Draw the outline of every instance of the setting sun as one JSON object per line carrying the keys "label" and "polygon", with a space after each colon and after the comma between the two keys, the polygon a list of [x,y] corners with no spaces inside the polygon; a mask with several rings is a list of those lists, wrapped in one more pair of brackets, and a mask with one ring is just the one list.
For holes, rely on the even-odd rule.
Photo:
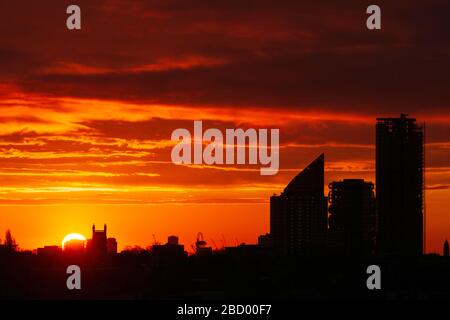
{"label": "setting sun", "polygon": [[78,233],[71,233],[67,235],[66,235],[62,242],[62,248],[64,251],[65,245],[66,243],[70,241],[75,240],[86,241],[86,238],[82,235]]}

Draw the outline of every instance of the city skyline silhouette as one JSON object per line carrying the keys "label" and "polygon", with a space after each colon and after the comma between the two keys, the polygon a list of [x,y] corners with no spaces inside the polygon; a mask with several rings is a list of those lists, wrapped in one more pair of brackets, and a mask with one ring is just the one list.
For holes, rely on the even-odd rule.
{"label": "city skyline silhouette", "polygon": [[[425,170],[422,156],[424,143],[421,128],[403,114],[399,117],[380,120],[388,122],[387,128],[377,126],[377,134],[386,134],[377,144],[377,177],[383,183],[388,177],[391,183],[381,199],[376,198],[376,186],[383,185],[359,179],[344,179],[330,183],[328,197],[324,193],[325,154],[321,154],[288,182],[281,193],[270,197],[270,232],[259,235],[257,244],[238,244],[213,248],[214,241],[208,242],[202,232],[198,233],[192,251],[188,254],[188,244],[181,243],[177,235],[171,233],[164,242],[155,241],[147,248],[129,247],[118,252],[118,239],[108,233],[107,223],[100,229],[93,224],[91,238],[74,236],[65,238],[64,248],[52,245],[39,248],[34,252],[18,250],[18,243],[10,231],[6,232],[5,241],[0,247],[0,285],[4,290],[0,292],[0,298],[39,299],[204,299],[220,300],[232,298],[319,299],[419,299],[450,298],[450,275],[449,244],[445,241],[439,254],[422,254],[422,243],[416,240],[424,235],[409,226],[417,224],[422,227],[426,222],[417,223],[417,213],[423,209],[422,202],[423,183],[417,188],[401,175],[392,180],[386,169],[401,163],[400,167],[422,176]],[[79,293],[66,289],[63,276],[66,265],[75,265],[83,270],[83,289]],[[363,273],[369,265],[375,265],[383,270],[383,289],[377,293],[367,289]],[[413,135],[392,149],[385,146],[399,143],[398,134],[404,138],[404,134]],[[412,195],[396,192],[407,188]],[[419,201],[404,203],[411,196]],[[34,280],[27,286],[22,278]],[[388,206],[398,209],[384,212]],[[399,227],[396,223],[400,218],[403,224]],[[390,233],[393,228],[397,228],[395,233]]]}
{"label": "city skyline silhouette", "polygon": [[[450,234],[450,117],[449,0],[378,1],[375,5],[362,1],[256,0],[134,0],[77,1],[73,4],[58,0],[36,1],[0,1],[0,297],[26,299],[226,299],[230,298],[319,299],[419,299],[450,298],[449,244]],[[69,265],[79,266],[83,274],[82,291],[70,290],[65,284]],[[366,282],[370,265],[381,268],[383,290],[367,288]]]}
{"label": "city skyline silhouette", "polygon": [[[449,4],[439,0],[424,4],[405,5],[398,2],[381,1],[378,5],[389,14],[382,17],[385,28],[369,31],[366,26],[367,6],[350,1],[338,5],[307,0],[278,2],[267,0],[244,4],[239,1],[187,4],[181,0],[138,2],[130,7],[126,0],[108,1],[104,4],[81,0],[76,3],[84,16],[81,30],[67,30],[67,4],[53,0],[42,3],[18,0],[1,5],[0,36],[0,230],[11,229],[23,249],[32,249],[58,243],[68,234],[77,232],[89,237],[91,225],[107,223],[118,239],[119,251],[129,245],[146,247],[153,242],[153,235],[161,242],[174,232],[188,247],[195,243],[197,233],[202,232],[208,242],[217,244],[256,243],[258,236],[270,231],[270,196],[283,190],[287,183],[321,153],[326,154],[324,195],[328,195],[330,182],[358,178],[375,183],[376,133],[373,126],[377,116],[394,117],[407,113],[427,123],[424,190],[426,220],[424,246],[426,252],[439,252],[450,228],[448,209],[450,205],[450,121],[446,49],[448,40],[447,15]],[[177,127],[192,131],[194,121],[202,121],[204,129],[280,129],[280,169],[275,176],[260,177],[257,165],[173,165],[170,156],[174,144],[170,136]]]}
{"label": "city skyline silhouette", "polygon": [[[324,195],[325,153],[319,156],[291,180],[280,195],[273,195],[270,200],[270,233],[264,234],[264,247],[285,255],[328,255],[332,254],[353,256],[381,254],[396,254],[417,255],[423,253],[425,216],[423,212],[424,208],[424,164],[425,144],[423,127],[418,126],[415,119],[402,114],[397,118],[377,118],[376,167],[376,189],[372,182],[366,182],[362,179],[347,179],[331,182],[329,186],[330,191],[328,197]],[[91,239],[75,239],[68,243],[72,251],[96,252],[96,254],[117,253],[118,247],[116,238],[106,238],[107,227],[104,223],[104,231],[97,231],[93,224]],[[56,252],[58,246],[48,245],[37,249],[38,253],[47,250]],[[363,246],[358,250],[350,249],[356,246]],[[210,242],[219,250],[214,240]],[[153,245],[158,245],[155,236]],[[235,245],[246,245],[236,241]],[[378,187],[380,196],[376,197]],[[198,252],[193,246],[193,253]],[[225,243],[221,249],[225,250]]]}

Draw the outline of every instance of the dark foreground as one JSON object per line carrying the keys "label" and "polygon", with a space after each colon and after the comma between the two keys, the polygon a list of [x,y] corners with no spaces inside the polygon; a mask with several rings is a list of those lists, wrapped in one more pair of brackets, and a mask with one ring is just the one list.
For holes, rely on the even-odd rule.
{"label": "dark foreground", "polygon": [[[410,299],[419,300],[450,299],[450,259],[431,255],[413,258],[386,257],[382,258],[354,259],[338,257],[299,258],[279,257],[268,254],[251,254],[239,252],[221,253],[200,257],[156,257],[148,252],[141,252],[102,257],[76,256],[60,256],[46,257],[21,253],[4,254],[0,258],[0,299],[140,299],[174,300],[187,301],[244,299],[259,300],[326,299],[356,299],[385,300]],[[73,263],[81,267],[81,290],[68,290],[66,286],[67,277],[66,268]],[[381,270],[381,290],[368,290],[366,283],[369,276],[366,272],[369,265],[378,265]]]}

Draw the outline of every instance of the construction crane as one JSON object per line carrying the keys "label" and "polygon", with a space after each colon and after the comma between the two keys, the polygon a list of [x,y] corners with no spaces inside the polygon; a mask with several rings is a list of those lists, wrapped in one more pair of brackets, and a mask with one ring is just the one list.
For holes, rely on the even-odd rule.
{"label": "construction crane", "polygon": [[205,246],[206,244],[206,240],[205,242],[204,237],[202,233],[200,231],[197,235],[196,245],[197,247],[201,246]]}
{"label": "construction crane", "polygon": [[214,247],[215,251],[218,251],[219,250],[217,245],[215,241],[212,239],[210,239],[210,240]]}
{"label": "construction crane", "polygon": [[197,255],[208,255],[212,253],[212,248],[207,246],[207,244],[202,233],[200,231],[197,235],[197,239],[195,244],[196,252]]}

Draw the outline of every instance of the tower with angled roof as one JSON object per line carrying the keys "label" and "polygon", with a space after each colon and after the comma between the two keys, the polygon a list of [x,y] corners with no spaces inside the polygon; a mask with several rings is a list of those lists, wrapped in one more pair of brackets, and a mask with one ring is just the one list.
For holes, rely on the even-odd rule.
{"label": "tower with angled roof", "polygon": [[322,254],[326,243],[327,221],[327,199],[324,195],[324,154],[322,154],[310,164],[301,172],[295,177],[291,181],[280,195],[275,195],[271,197],[270,208],[270,230],[273,248],[279,253],[286,255],[311,255]]}

